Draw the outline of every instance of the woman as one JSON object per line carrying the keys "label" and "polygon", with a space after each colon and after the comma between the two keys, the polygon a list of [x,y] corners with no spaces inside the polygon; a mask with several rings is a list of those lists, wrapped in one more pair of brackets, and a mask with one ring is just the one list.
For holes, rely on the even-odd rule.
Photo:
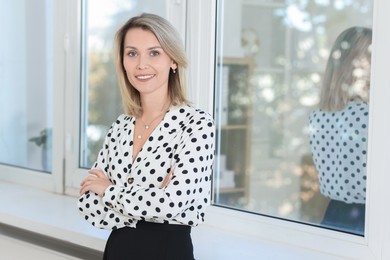
{"label": "woman", "polygon": [[372,32],[369,28],[353,27],[342,32],[335,41],[329,57],[321,91],[319,108],[310,114],[309,123],[310,134],[309,138],[314,161],[318,174],[321,193],[331,199],[321,225],[359,234],[364,234],[366,186],[367,141],[368,121],[368,108],[370,81],[371,47]]}
{"label": "woman", "polygon": [[82,181],[78,206],[79,210],[86,220],[96,227],[112,230],[104,251],[104,259],[194,259],[190,230],[204,221],[206,207],[210,202],[211,177],[214,154],[214,137],[215,129],[212,117],[206,113],[189,105],[185,96],[185,70],[187,62],[183,46],[177,33],[170,23],[161,17],[150,14],[142,14],[127,21],[117,32],[115,41],[116,65],[125,114],[120,115],[111,127],[95,164],[89,172],[91,175]]}

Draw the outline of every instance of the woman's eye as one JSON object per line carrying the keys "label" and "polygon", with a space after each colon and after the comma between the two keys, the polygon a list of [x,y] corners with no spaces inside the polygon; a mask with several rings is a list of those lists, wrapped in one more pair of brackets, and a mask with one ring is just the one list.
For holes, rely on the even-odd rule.
{"label": "woman's eye", "polygon": [[153,56],[158,56],[160,53],[157,51],[151,51],[150,55]]}
{"label": "woman's eye", "polygon": [[137,53],[134,51],[130,51],[130,53],[129,51],[127,55],[131,57],[133,57],[137,56]]}

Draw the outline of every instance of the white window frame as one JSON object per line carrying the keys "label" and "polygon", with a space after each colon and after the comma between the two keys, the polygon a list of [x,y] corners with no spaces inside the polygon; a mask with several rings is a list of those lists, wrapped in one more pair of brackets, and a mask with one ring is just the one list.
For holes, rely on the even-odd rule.
{"label": "white window frame", "polygon": [[68,39],[66,45],[66,51],[65,72],[67,81],[65,95],[65,103],[66,111],[64,120],[65,122],[64,144],[65,152],[65,182],[64,184],[65,194],[72,195],[77,195],[79,190],[78,188],[82,180],[87,174],[87,170],[83,169],[79,167],[80,147],[80,132],[81,126],[80,121],[82,117],[81,112],[81,103],[82,95],[80,89],[82,78],[81,72],[82,54],[81,44],[82,20],[82,1],[68,1],[68,9],[66,22],[67,26],[66,37]]}

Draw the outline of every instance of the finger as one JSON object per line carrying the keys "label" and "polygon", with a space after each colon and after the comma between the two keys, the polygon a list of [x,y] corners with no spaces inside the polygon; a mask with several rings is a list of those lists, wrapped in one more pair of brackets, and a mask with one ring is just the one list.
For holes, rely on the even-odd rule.
{"label": "finger", "polygon": [[90,176],[86,178],[80,183],[80,187],[81,186],[85,185],[86,182],[91,182],[97,179],[96,178],[95,176]]}
{"label": "finger", "polygon": [[93,181],[94,180],[85,180],[84,184],[81,186],[88,186],[92,185]]}
{"label": "finger", "polygon": [[[90,170],[87,172],[91,174],[89,175],[82,180],[80,184],[81,185],[83,185],[84,182],[91,179],[92,178],[96,179],[97,176],[90,171],[92,170]],[[95,176],[90,176],[93,175]]]}
{"label": "finger", "polygon": [[89,189],[88,190],[88,186],[83,186],[80,190],[80,195],[82,195],[86,193]]}
{"label": "finger", "polygon": [[88,180],[87,178],[83,180],[80,184],[80,186],[84,186],[85,184]]}
{"label": "finger", "polygon": [[88,171],[89,173],[101,178],[106,177],[106,176],[103,171],[102,171],[99,169],[92,169]]}
{"label": "finger", "polygon": [[94,190],[96,179],[96,177],[93,177],[93,180],[87,180],[81,188],[81,192],[82,190],[84,194],[86,192],[89,191],[93,192]]}
{"label": "finger", "polygon": [[86,181],[87,181],[90,176],[89,176],[85,178],[80,182],[80,186],[83,186]]}

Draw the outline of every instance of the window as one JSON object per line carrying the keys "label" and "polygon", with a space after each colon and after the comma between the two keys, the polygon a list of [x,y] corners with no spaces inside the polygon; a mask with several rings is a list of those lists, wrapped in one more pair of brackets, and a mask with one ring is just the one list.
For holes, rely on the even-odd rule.
{"label": "window", "polygon": [[34,2],[21,0],[15,1],[7,1],[0,1],[1,16],[0,29],[3,39],[0,43],[0,108],[2,112],[0,118],[0,163],[48,173],[52,172],[52,147],[53,109],[54,47],[53,6],[50,1],[39,0]]}
{"label": "window", "polygon": [[[364,231],[365,178],[367,154],[368,92],[363,101],[355,95],[358,104],[350,103],[345,111],[328,113],[341,117],[327,124],[328,117],[318,124],[312,113],[317,110],[327,62],[337,37],[346,29],[354,26],[372,28],[373,1],[245,1],[218,1],[216,65],[216,97],[215,102],[218,131],[218,156],[214,186],[214,203],[219,206],[311,224],[361,235]],[[358,201],[358,208],[351,209],[352,214],[360,214],[360,228],[356,229],[344,225],[338,217],[346,211],[353,195],[345,195],[357,189],[363,197],[352,202]],[[365,68],[354,68],[353,73],[359,74],[359,88],[364,88],[370,76],[370,53]],[[337,207],[337,218],[332,222],[325,222],[331,209]],[[340,50],[352,48],[354,43],[342,42]],[[314,135],[312,131],[325,124],[327,129]],[[362,120],[348,129],[350,120]],[[345,193],[334,200],[333,191],[337,193]],[[364,110],[360,116],[354,116],[360,108]],[[327,149],[326,155],[319,155],[321,149]],[[347,67],[336,68],[347,73]],[[346,121],[344,126],[337,120]],[[343,55],[338,51],[332,55]],[[332,140],[340,137],[340,142]],[[343,145],[349,147],[344,152]],[[322,110],[315,113],[323,115]],[[311,147],[318,143],[318,147]]]}

